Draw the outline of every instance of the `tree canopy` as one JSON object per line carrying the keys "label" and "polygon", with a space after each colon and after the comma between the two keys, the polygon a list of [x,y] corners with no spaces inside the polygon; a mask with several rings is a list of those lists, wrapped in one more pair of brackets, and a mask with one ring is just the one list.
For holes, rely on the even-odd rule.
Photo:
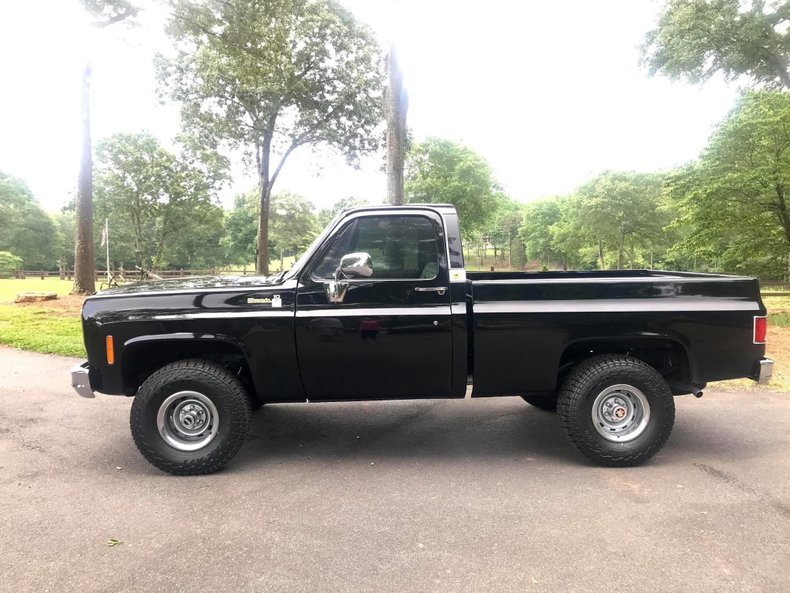
{"label": "tree canopy", "polygon": [[302,145],[325,145],[342,151],[351,163],[378,144],[377,128],[381,121],[383,74],[381,51],[369,28],[357,21],[350,12],[332,0],[208,0],[204,2],[173,0],[173,15],[168,30],[177,47],[172,58],[159,57],[158,72],[165,93],[181,104],[183,125],[210,147],[243,148],[255,163],[259,179],[259,212],[256,267],[259,273],[268,273],[268,231],[271,190],[289,155]]}
{"label": "tree canopy", "polygon": [[21,180],[0,171],[0,251],[7,251],[20,258],[25,269],[41,269],[49,267],[55,256],[56,244],[57,240],[55,226],[51,218],[41,207],[26,184]]}
{"label": "tree canopy", "polygon": [[499,199],[503,196],[489,164],[479,153],[465,145],[444,139],[430,137],[422,142],[413,144],[406,158],[406,171],[405,194],[407,203],[442,203],[453,204],[458,211],[462,230],[466,236],[485,228],[493,218]]}
{"label": "tree canopy", "polygon": [[203,266],[210,260],[217,261],[222,233],[223,212],[216,199],[214,179],[189,158],[176,156],[162,147],[154,137],[148,134],[117,134],[100,143],[97,149],[96,194],[96,212],[99,219],[111,219],[112,260],[125,265],[130,264],[146,268],[161,268],[167,265],[190,268]]}
{"label": "tree canopy", "polygon": [[787,268],[786,258],[790,252],[790,206],[788,202],[790,186],[790,92],[753,91],[745,94],[734,110],[717,129],[700,159],[674,174],[666,189],[676,211],[675,226],[689,230],[678,247],[692,252],[713,262],[717,268],[726,270],[777,275]]}
{"label": "tree canopy", "polygon": [[652,74],[660,73],[674,79],[684,78],[694,83],[704,82],[719,72],[729,81],[744,77],[755,85],[770,88],[790,88],[790,3],[781,1],[749,0],[668,0],[660,16],[657,28],[647,34],[642,50],[642,60]]}

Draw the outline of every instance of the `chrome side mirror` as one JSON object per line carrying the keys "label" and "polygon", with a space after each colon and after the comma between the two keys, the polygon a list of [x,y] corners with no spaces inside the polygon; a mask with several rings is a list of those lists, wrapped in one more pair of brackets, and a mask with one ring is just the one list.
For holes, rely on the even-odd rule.
{"label": "chrome side mirror", "polygon": [[325,284],[325,288],[328,299],[330,303],[342,303],[348,290],[349,283],[342,280],[354,278],[369,278],[373,275],[372,259],[369,253],[362,252],[358,252],[344,255],[341,259],[340,264],[334,273],[334,278]]}
{"label": "chrome side mirror", "polygon": [[334,276],[335,282],[341,278],[369,278],[373,275],[372,259],[369,253],[362,252],[357,252],[344,255],[341,259],[339,267],[336,270]]}

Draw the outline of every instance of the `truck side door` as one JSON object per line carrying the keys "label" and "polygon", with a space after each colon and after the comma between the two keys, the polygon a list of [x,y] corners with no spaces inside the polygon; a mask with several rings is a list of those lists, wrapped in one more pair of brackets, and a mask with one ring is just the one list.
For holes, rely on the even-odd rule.
{"label": "truck side door", "polygon": [[[363,211],[350,216],[316,253],[301,275],[297,291],[295,334],[301,376],[308,398],[314,400],[391,398],[448,397],[451,393],[452,357],[450,296],[445,233],[440,216],[434,210],[400,210],[396,211]],[[335,273],[344,255],[353,253],[370,255],[370,277],[338,278],[335,288],[342,292],[341,300],[331,291]]]}

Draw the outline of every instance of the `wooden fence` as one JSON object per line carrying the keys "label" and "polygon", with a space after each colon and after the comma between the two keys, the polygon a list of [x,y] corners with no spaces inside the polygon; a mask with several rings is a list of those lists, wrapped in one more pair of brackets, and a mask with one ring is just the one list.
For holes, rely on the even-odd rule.
{"label": "wooden fence", "polygon": [[[226,269],[215,268],[211,269],[192,269],[160,270],[153,272],[163,278],[175,278],[193,276],[237,275],[239,276],[254,275],[254,269]],[[73,270],[55,271],[51,271],[41,270],[37,271],[31,270],[17,270],[12,272],[10,277],[15,279],[58,277],[63,280],[73,280]],[[123,270],[122,275],[128,281],[134,281],[140,279],[141,273],[136,270]],[[97,282],[107,278],[107,272],[103,270],[96,270],[96,279]],[[114,270],[110,274],[120,273],[120,270]]]}

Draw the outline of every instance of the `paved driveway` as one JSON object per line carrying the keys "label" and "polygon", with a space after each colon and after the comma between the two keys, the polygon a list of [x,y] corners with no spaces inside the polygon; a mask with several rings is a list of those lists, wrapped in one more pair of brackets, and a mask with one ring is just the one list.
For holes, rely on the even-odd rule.
{"label": "paved driveway", "polygon": [[[87,401],[70,392],[68,372],[73,360],[0,348],[0,592],[34,592],[316,592],[660,591],[790,591],[790,395],[709,393],[701,400],[679,397],[676,429],[663,451],[644,467],[618,470],[591,466],[565,442],[555,417],[515,399],[270,406],[255,414],[249,442],[226,471],[207,477],[175,478],[153,469],[137,454],[128,431],[129,399],[103,396]],[[123,543],[109,547],[110,537]]]}

